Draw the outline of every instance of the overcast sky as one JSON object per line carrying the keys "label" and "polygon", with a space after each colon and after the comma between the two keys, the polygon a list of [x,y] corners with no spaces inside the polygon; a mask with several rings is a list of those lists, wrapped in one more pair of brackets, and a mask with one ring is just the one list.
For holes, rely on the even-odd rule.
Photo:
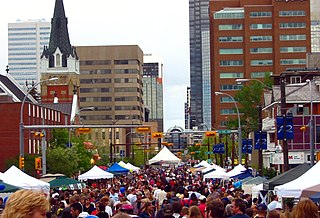
{"label": "overcast sky", "polygon": [[[172,126],[177,125],[184,128],[184,103],[186,100],[186,88],[189,83],[189,29],[188,0],[75,0],[64,0],[65,13],[68,19],[68,25],[71,44],[75,46],[86,45],[138,45],[144,53],[151,53],[164,59],[164,113],[165,131]],[[7,63],[7,24],[16,20],[39,19],[45,18],[49,22],[53,15],[55,0],[9,0],[2,3],[0,18],[0,71],[4,74]]]}

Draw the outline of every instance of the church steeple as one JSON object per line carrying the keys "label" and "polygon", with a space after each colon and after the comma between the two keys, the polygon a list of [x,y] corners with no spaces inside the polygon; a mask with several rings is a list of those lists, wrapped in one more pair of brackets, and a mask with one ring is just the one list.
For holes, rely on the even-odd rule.
{"label": "church steeple", "polygon": [[[49,59],[49,68],[54,67],[67,67],[67,60],[70,56],[78,59],[75,49],[72,45],[71,47],[69,36],[67,24],[68,24],[68,20],[65,15],[63,0],[56,0],[55,5],[54,13],[53,17],[51,21],[51,32],[50,36],[49,47],[45,47],[42,55]],[[56,56],[57,49],[60,54]]]}

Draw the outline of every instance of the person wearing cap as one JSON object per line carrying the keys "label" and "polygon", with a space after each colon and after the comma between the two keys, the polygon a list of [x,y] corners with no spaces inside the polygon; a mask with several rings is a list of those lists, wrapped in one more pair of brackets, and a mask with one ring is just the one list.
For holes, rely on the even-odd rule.
{"label": "person wearing cap", "polygon": [[136,215],[139,215],[141,211],[141,210],[143,207],[142,197],[142,193],[141,191],[137,191],[136,194],[137,199],[136,200],[132,205],[134,209],[134,212],[132,212]]}
{"label": "person wearing cap", "polygon": [[207,216],[205,216],[206,204],[206,197],[203,195],[201,195],[198,200],[200,201],[200,203],[198,207],[199,207],[201,213],[204,218]]}
{"label": "person wearing cap", "polygon": [[267,209],[268,209],[266,205],[263,203],[259,204],[258,204],[256,208],[257,209],[257,213],[255,217],[253,218],[265,218],[267,214]]}

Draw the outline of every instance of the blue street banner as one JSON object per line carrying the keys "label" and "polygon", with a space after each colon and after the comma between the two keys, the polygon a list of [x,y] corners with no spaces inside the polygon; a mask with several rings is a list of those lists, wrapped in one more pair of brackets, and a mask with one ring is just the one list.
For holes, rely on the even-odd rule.
{"label": "blue street banner", "polygon": [[222,154],[226,153],[225,152],[225,150],[224,143],[220,143],[219,145],[220,145],[219,153]]}
{"label": "blue street banner", "polygon": [[[282,140],[287,139],[285,140],[293,139],[294,135],[293,128],[293,117],[291,116],[277,116],[276,120],[277,126],[277,138],[278,140]],[[285,121],[286,126],[284,129],[284,122]],[[285,129],[285,133],[284,135],[284,131]]]}
{"label": "blue street banner", "polygon": [[267,132],[261,131],[263,132],[258,131],[256,132],[254,132],[254,148],[255,150],[262,149],[267,149]]}
{"label": "blue street banner", "polygon": [[219,148],[218,147],[218,143],[217,145],[213,145],[213,153],[216,154],[218,153]]}
{"label": "blue street banner", "polygon": [[253,140],[251,139],[243,139],[242,142],[242,153],[246,153],[251,154],[252,152],[252,148],[253,144],[252,146]]}

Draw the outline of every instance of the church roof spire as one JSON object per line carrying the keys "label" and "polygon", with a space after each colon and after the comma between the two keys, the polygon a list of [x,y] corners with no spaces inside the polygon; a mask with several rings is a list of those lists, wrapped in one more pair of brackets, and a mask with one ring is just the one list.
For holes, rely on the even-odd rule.
{"label": "church roof spire", "polygon": [[66,16],[65,17],[65,12],[63,2],[63,0],[56,0],[55,3],[55,7],[53,17],[51,20],[51,31],[49,45],[48,47],[45,47],[42,55],[47,57],[48,59],[49,57],[49,67],[54,67],[53,59],[53,55],[56,51],[58,47],[61,52],[63,57],[62,58],[62,66],[66,68],[67,62],[67,58],[70,56],[74,57],[78,59],[75,49],[72,45],[71,47],[69,36],[67,24],[68,24],[68,20]]}

